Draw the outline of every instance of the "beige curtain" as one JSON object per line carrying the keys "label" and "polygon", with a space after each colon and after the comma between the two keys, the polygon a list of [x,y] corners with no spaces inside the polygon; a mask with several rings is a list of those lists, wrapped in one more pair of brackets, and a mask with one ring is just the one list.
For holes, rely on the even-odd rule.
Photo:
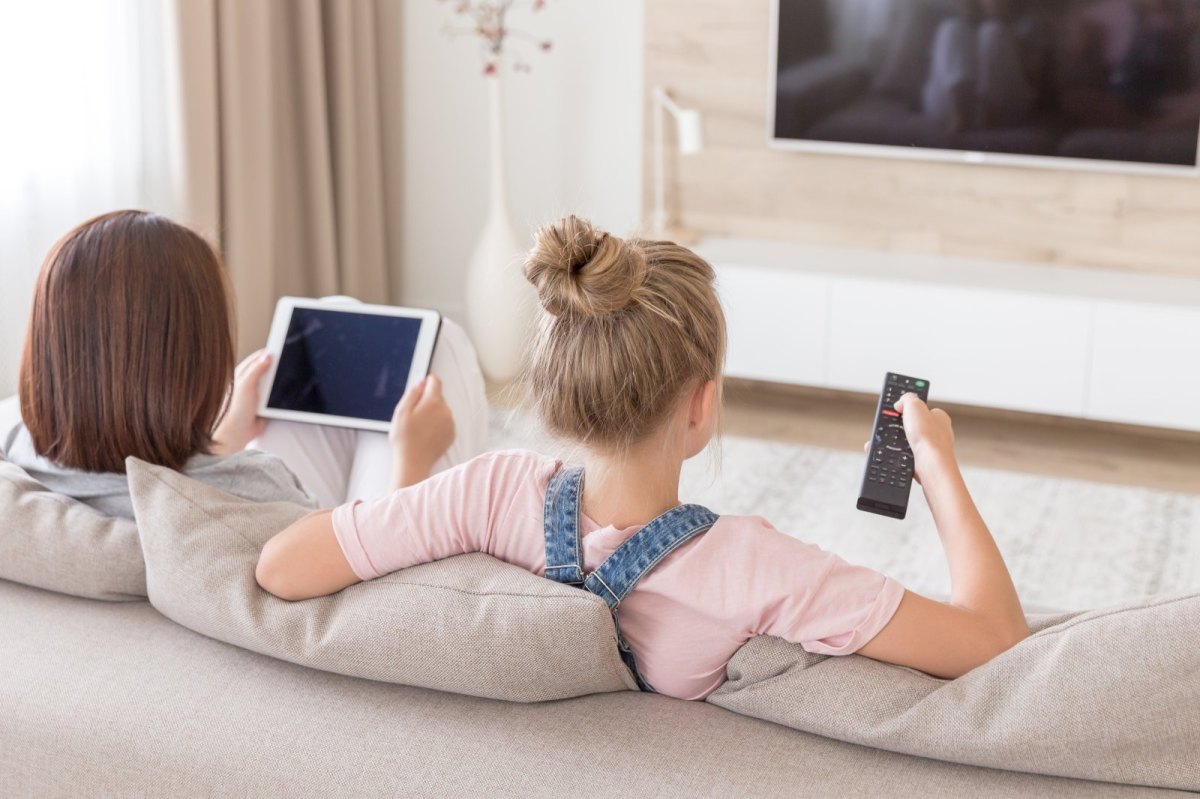
{"label": "beige curtain", "polygon": [[188,221],[217,234],[236,290],[239,348],[244,353],[263,344],[276,298],[288,294],[307,296],[346,294],[371,302],[395,301],[400,217],[400,3],[396,0],[175,0],[179,74],[179,166]]}

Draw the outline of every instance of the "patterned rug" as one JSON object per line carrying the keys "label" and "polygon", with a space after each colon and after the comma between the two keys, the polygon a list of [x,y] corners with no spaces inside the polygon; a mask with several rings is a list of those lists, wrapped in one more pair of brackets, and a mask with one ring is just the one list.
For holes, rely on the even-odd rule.
{"label": "patterned rug", "polygon": [[[977,468],[967,468],[964,475],[977,505],[1000,545],[1025,606],[1072,610],[1099,607],[1154,594],[1200,590],[1200,496]],[[847,452],[728,436],[708,452],[685,464],[681,499],[706,505],[719,513],[763,516],[781,530],[890,575],[915,592],[944,597],[949,593],[948,573],[938,537],[919,487],[914,487],[907,520],[897,521],[858,511],[855,506],[864,456]],[[504,410],[493,412],[490,435],[492,449],[527,448],[577,462],[581,453],[550,438],[528,414]]]}

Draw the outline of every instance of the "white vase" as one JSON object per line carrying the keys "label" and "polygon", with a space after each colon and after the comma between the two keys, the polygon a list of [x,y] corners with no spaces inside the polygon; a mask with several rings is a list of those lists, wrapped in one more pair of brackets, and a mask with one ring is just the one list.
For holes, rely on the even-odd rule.
{"label": "white vase", "polygon": [[468,267],[466,282],[466,308],[468,329],[479,356],[481,367],[487,376],[496,381],[509,381],[518,374],[534,311],[534,290],[522,274],[523,259],[527,246],[515,231],[508,209],[504,145],[503,87],[501,74],[489,76],[491,116],[491,169],[488,216]]}

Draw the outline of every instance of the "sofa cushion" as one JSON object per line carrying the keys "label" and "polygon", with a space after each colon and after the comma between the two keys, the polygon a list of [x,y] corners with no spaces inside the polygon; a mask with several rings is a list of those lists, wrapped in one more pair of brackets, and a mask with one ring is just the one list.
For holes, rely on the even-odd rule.
{"label": "sofa cushion", "polygon": [[604,601],[586,592],[549,581],[480,553],[415,567],[351,587],[335,595],[290,604],[260,589],[253,574],[262,547],[269,538],[310,511],[289,503],[252,504],[169,470],[129,458],[127,465],[135,514],[142,534],[149,599],[156,609],[179,624],[219,640],[305,666],[351,676],[517,702],[541,701],[637,688],[617,651],[613,621]]}
{"label": "sofa cushion", "polygon": [[115,601],[144,599],[146,595],[144,564],[136,525],[130,520],[107,516],[73,499],[50,491],[0,454],[0,578],[40,588],[87,598]]}
{"label": "sofa cushion", "polygon": [[1200,594],[1160,598],[1076,615],[1030,619],[1035,634],[1006,653],[953,682],[861,657],[826,658],[774,638],[754,638],[736,654],[728,668],[729,681],[707,700],[734,711],[848,742],[951,762],[1118,783],[1200,791],[1200,613]]}

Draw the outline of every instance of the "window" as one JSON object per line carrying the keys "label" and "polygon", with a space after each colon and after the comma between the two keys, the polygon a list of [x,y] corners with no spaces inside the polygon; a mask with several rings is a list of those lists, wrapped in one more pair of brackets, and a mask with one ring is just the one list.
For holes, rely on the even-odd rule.
{"label": "window", "polygon": [[64,232],[90,216],[120,207],[138,207],[170,213],[171,194],[168,143],[164,4],[155,0],[39,0],[0,3],[0,287],[0,398],[13,392],[34,278],[46,251]]}

